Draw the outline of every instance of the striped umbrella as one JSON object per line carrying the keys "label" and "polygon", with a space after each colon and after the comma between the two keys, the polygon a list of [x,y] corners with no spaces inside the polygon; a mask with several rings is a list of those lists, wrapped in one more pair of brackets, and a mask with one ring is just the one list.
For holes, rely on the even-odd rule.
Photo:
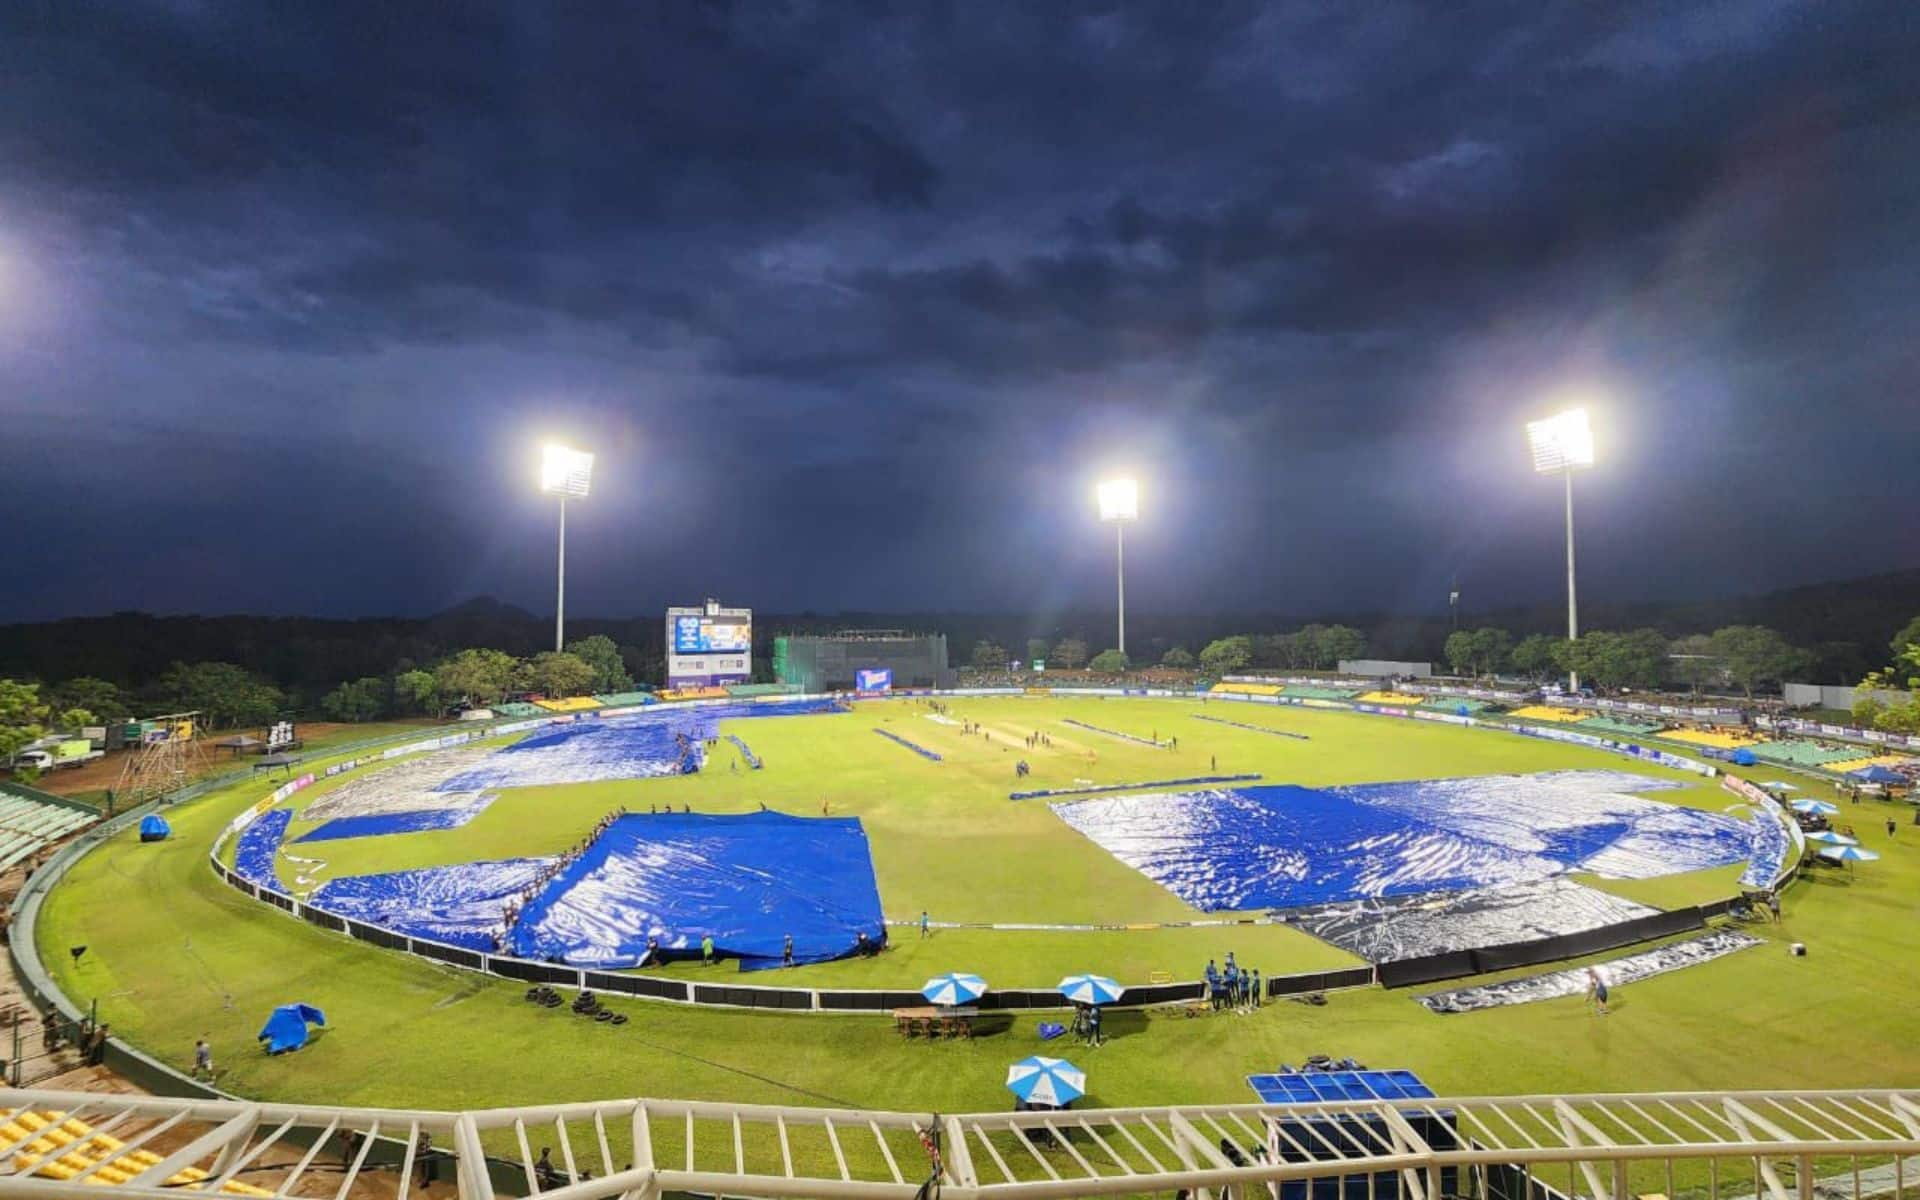
{"label": "striped umbrella", "polygon": [[1807,841],[1836,847],[1859,846],[1857,839],[1831,830],[1826,830],[1804,835]]}
{"label": "striped umbrella", "polygon": [[1789,801],[1789,807],[1796,812],[1832,816],[1840,813],[1840,807],[1831,803],[1813,798],[1802,798]]}
{"label": "striped umbrella", "polygon": [[1080,974],[1066,977],[1058,984],[1058,989],[1070,1002],[1099,1005],[1117,1002],[1125,989],[1115,981],[1106,977],[1090,974]]}
{"label": "striped umbrella", "polygon": [[1823,847],[1819,852],[1821,856],[1839,862],[1875,861],[1881,857],[1878,853],[1856,845]]}
{"label": "striped umbrella", "polygon": [[1065,1060],[1035,1055],[1011,1065],[1008,1071],[1006,1086],[1019,1098],[1030,1103],[1056,1106],[1066,1104],[1085,1095],[1086,1077],[1084,1072]]}
{"label": "striped umbrella", "polygon": [[978,975],[966,973],[948,973],[928,980],[922,989],[922,995],[932,1004],[944,1006],[956,1006],[970,1004],[978,999],[988,990],[986,982]]}

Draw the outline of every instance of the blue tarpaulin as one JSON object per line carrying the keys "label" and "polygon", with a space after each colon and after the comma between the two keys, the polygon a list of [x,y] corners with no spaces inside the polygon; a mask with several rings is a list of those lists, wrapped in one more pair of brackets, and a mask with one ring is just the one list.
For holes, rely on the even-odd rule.
{"label": "blue tarpaulin", "polygon": [[492,802],[497,793],[488,792],[468,803],[426,809],[343,817],[328,821],[296,840],[303,843],[459,828],[474,819]]}
{"label": "blue tarpaulin", "polygon": [[1749,825],[1732,817],[1650,801],[1627,793],[1674,786],[1658,780],[1617,772],[1578,771],[1378,784],[1332,789],[1274,786],[1130,796],[1053,805],[1064,820],[1111,853],[1202,911],[1298,907],[1363,898],[1458,890],[1536,881],[1577,869],[1618,878],[1641,878],[1745,861],[1752,845]]}
{"label": "blue tarpaulin", "polygon": [[505,902],[537,882],[541,872],[552,860],[543,858],[477,862],[334,879],[319,888],[310,899],[315,907],[407,935],[484,952],[494,951],[493,936],[502,926]]}
{"label": "blue tarpaulin", "polygon": [[1874,784],[1901,786],[1911,782],[1906,776],[1886,766],[1879,764],[1875,764],[1849,773],[1851,778]]}
{"label": "blue tarpaulin", "polygon": [[267,1042],[266,1050],[270,1054],[277,1054],[301,1048],[308,1042],[308,1023],[325,1026],[324,1014],[316,1007],[301,1002],[279,1006],[273,1011],[257,1036],[257,1040]]}
{"label": "blue tarpaulin", "polygon": [[150,842],[163,840],[171,834],[170,826],[166,820],[156,813],[151,813],[143,817],[139,825],[139,834],[141,842]]}
{"label": "blue tarpaulin", "polygon": [[886,936],[866,834],[857,818],[805,818],[764,812],[738,815],[634,814],[620,818],[526,907],[513,932],[510,948],[516,956],[532,959],[558,958],[570,964],[617,969],[638,965],[652,936],[668,957],[696,957],[702,936],[711,936],[720,955],[740,958],[743,970],[780,965],[784,936],[792,934],[796,962],[820,962],[853,953],[861,931],[876,945]]}
{"label": "blue tarpaulin", "polygon": [[284,894],[286,889],[278,881],[275,868],[275,858],[292,816],[291,810],[277,809],[259,816],[242,831],[237,841],[234,858],[234,871],[250,883]]}
{"label": "blue tarpaulin", "polygon": [[[445,780],[434,790],[450,792],[666,776],[691,772],[701,764],[700,743],[717,735],[719,722],[736,719],[804,715],[838,711],[841,707],[825,699],[662,709],[617,718],[582,720],[550,727],[490,754],[484,764]],[[692,754],[686,752],[676,733],[691,742]]]}

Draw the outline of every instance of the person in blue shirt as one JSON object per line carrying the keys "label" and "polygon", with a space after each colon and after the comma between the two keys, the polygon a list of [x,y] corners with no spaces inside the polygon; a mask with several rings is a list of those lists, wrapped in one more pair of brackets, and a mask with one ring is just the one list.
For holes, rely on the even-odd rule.
{"label": "person in blue shirt", "polygon": [[1240,975],[1237,966],[1229,955],[1224,973],[1224,990],[1225,1006],[1230,1007],[1237,1006],[1238,996],[1240,985]]}
{"label": "person in blue shirt", "polygon": [[1208,992],[1209,1003],[1218,1008],[1220,995],[1220,978],[1218,969],[1213,960],[1209,960],[1206,966],[1204,974]]}

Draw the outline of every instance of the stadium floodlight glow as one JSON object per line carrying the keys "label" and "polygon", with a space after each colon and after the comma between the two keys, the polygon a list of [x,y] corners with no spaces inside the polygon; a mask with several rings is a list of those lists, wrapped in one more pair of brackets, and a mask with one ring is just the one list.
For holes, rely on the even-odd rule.
{"label": "stadium floodlight glow", "polygon": [[1584,408],[1575,408],[1546,419],[1530,422],[1527,429],[1535,470],[1540,473],[1552,473],[1594,465],[1594,442],[1587,412]]}
{"label": "stadium floodlight glow", "polygon": [[1096,493],[1101,521],[1116,525],[1116,564],[1118,591],[1118,611],[1117,648],[1121,654],[1125,655],[1124,554],[1124,528],[1127,522],[1138,519],[1138,482],[1131,478],[1116,478],[1102,482],[1097,486]]}
{"label": "stadium floodlight glow", "polygon": [[555,652],[564,650],[564,607],[566,504],[569,498],[586,498],[589,493],[594,457],[592,453],[549,442],[542,446],[540,488],[543,493],[559,496],[558,568]]}
{"label": "stadium floodlight glow", "polygon": [[541,479],[540,487],[543,493],[575,498],[585,498],[589,492],[594,457],[592,453],[573,449],[556,443],[548,443],[542,446]]}
{"label": "stadium floodlight glow", "polygon": [[[1571,643],[1578,638],[1573,511],[1573,473],[1576,468],[1591,467],[1595,461],[1593,435],[1585,408],[1573,408],[1548,418],[1527,423],[1527,432],[1535,472],[1543,474],[1560,474],[1564,477],[1568,616],[1568,638]],[[1578,693],[1579,681],[1577,670],[1569,670],[1571,690]]]}
{"label": "stadium floodlight glow", "polygon": [[1138,485],[1134,479],[1122,478],[1103,482],[1096,487],[1100,516],[1103,521],[1121,521],[1138,519]]}

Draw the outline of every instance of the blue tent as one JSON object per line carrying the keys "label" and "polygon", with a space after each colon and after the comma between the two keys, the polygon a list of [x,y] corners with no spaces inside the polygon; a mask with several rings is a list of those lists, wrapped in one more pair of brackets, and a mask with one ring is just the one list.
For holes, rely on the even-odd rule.
{"label": "blue tent", "polygon": [[1743,747],[1734,750],[1731,755],[1731,760],[1735,765],[1750,766],[1755,765],[1756,757],[1750,749]]}
{"label": "blue tent", "polygon": [[1885,766],[1876,764],[1850,773],[1850,777],[1866,783],[1901,786],[1909,782],[1906,776]]}
{"label": "blue tent", "polygon": [[139,827],[140,841],[145,842],[152,842],[164,840],[170,835],[171,829],[167,821],[156,813],[151,813],[142,818]]}
{"label": "blue tent", "polygon": [[316,1007],[302,1003],[281,1005],[275,1009],[257,1036],[257,1040],[266,1041],[268,1054],[276,1054],[299,1049],[308,1042],[308,1023],[325,1026],[324,1014]]}

